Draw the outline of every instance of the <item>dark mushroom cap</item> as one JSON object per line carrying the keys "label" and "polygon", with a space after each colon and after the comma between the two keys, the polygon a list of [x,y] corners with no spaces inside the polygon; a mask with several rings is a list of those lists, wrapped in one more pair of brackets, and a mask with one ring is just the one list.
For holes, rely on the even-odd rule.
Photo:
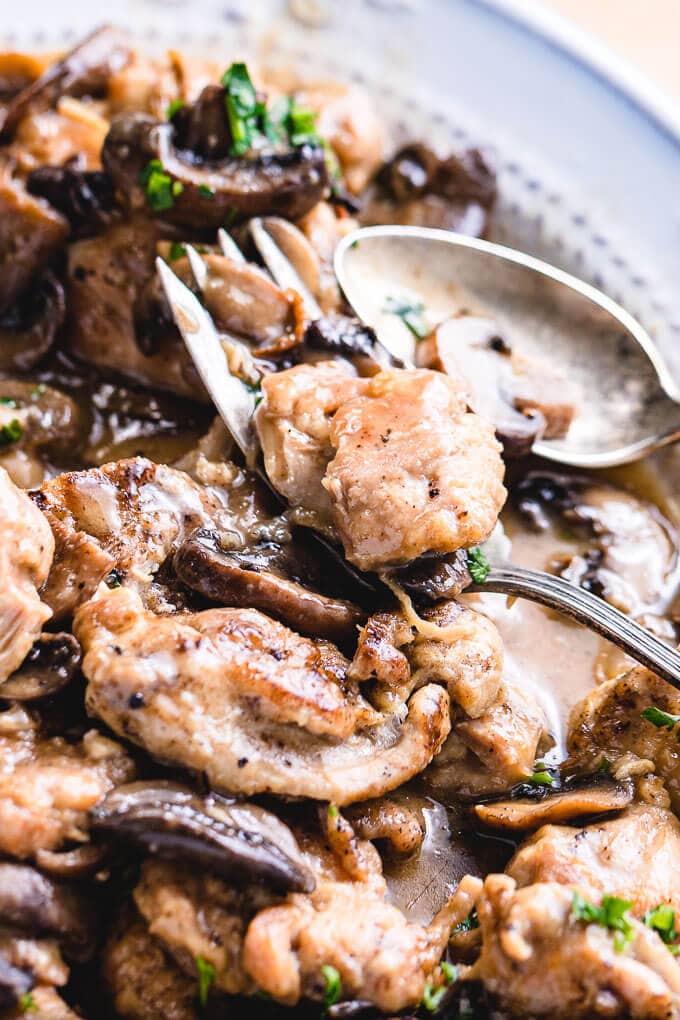
{"label": "dark mushroom cap", "polygon": [[215,795],[204,797],[181,785],[162,781],[150,782],[142,781],[119,787],[104,798],[91,812],[92,828],[126,840],[131,840],[160,856],[184,858],[219,874],[231,881],[260,882],[281,891],[311,892],[315,886],[314,877],[306,863],[289,828],[273,814],[250,803],[229,802]]}
{"label": "dark mushroom cap", "polygon": [[618,782],[606,773],[597,773],[562,787],[540,787],[541,797],[512,797],[508,799],[496,799],[475,805],[474,812],[478,820],[491,827],[520,831],[534,829],[546,824],[562,824],[590,816],[596,816],[621,810],[629,805],[633,798],[632,784]]}
{"label": "dark mushroom cap", "polygon": [[69,164],[62,166],[42,166],[30,172],[27,178],[27,190],[31,194],[45,199],[67,219],[70,225],[72,237],[86,237],[99,232],[109,226],[114,216],[116,206],[114,186],[109,175],[101,171],[88,171]]}
{"label": "dark mushroom cap", "polygon": [[175,129],[173,123],[159,123],[146,114],[126,114],[113,121],[102,150],[102,163],[112,178],[121,199],[128,206],[139,209],[146,207],[146,195],[139,176],[151,160],[158,160],[173,183],[182,184],[182,192],[174,196],[172,206],[159,214],[169,222],[195,229],[213,229],[235,219],[272,214],[295,219],[301,217],[320,201],[329,186],[323,147],[306,145],[283,152],[266,153],[251,157],[227,157],[220,160],[197,162],[191,153],[178,149],[175,144]]}
{"label": "dark mushroom cap", "polygon": [[0,320],[0,371],[6,372],[31,370],[51,348],[65,317],[65,299],[62,284],[51,271],[47,271],[38,280]]}
{"label": "dark mushroom cap", "polygon": [[178,548],[174,563],[177,576],[188,586],[222,605],[255,608],[283,622],[294,629],[315,637],[322,637],[340,644],[351,642],[356,636],[356,628],[366,618],[362,610],[350,602],[320,594],[301,583],[300,573],[306,573],[295,561],[295,554],[270,541],[246,550],[226,552],[220,547],[217,534],[206,529],[198,529]]}
{"label": "dark mushroom cap", "polygon": [[449,554],[434,556],[423,556],[404,567],[399,568],[393,572],[394,578],[417,603],[432,604],[442,599],[450,599],[461,593],[472,581],[468,566],[467,550],[461,549]]}
{"label": "dark mushroom cap", "polygon": [[48,68],[40,77],[20,91],[0,113],[0,141],[6,141],[11,137],[19,123],[31,110],[48,108],[62,95],[80,96],[101,94],[110,76],[122,68],[128,61],[132,52],[129,43],[121,31],[111,26],[102,26],[91,33],[62,58]]}
{"label": "dark mushroom cap", "polygon": [[77,960],[88,959],[94,949],[93,914],[82,897],[72,889],[58,884],[29,865],[0,862],[0,917],[4,923],[31,935],[56,937],[62,945],[66,954]]}
{"label": "dark mushroom cap", "polygon": [[81,652],[78,642],[71,634],[63,632],[56,634],[44,633],[33,645],[20,668],[7,679],[0,687],[0,697],[16,701],[30,701],[53,695],[62,689],[71,681],[80,664]]}
{"label": "dark mushroom cap", "polygon": [[392,367],[403,367],[403,361],[390,355],[385,348],[378,344],[377,337],[374,330],[356,318],[337,314],[332,314],[310,322],[306,327],[303,338],[304,346],[313,351],[323,351],[349,358],[360,368],[367,362],[372,365],[374,372],[381,368]]}

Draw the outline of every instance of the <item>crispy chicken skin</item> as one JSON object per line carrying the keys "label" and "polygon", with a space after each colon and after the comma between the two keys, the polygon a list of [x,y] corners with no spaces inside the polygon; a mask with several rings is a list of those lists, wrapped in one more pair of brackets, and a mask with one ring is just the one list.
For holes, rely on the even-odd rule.
{"label": "crispy chicken skin", "polygon": [[149,583],[160,566],[175,550],[184,535],[196,528],[213,523],[231,524],[231,518],[223,504],[205,487],[199,485],[183,472],[139,457],[118,461],[85,471],[67,472],[47,482],[31,495],[51,526],[57,549],[44,592],[45,600],[59,619],[70,615],[79,604],[91,597],[102,579],[114,568],[125,582],[143,587]]}
{"label": "crispy chicken skin", "polygon": [[546,882],[517,889],[512,877],[492,874],[485,880],[483,893],[476,905],[483,940],[481,955],[466,977],[481,980],[489,992],[499,996],[502,1006],[516,1017],[549,1017],[553,1020],[590,1020],[597,1017],[618,1017],[633,1020],[676,1020],[680,1015],[680,967],[656,933],[634,919],[631,943],[617,953],[612,931],[594,924],[587,924],[572,917],[572,900],[575,887]]}
{"label": "crispy chicken skin", "polygon": [[505,498],[502,461],[492,425],[467,410],[464,391],[455,380],[430,370],[385,370],[369,379],[359,379],[347,369],[332,363],[299,366],[270,376],[263,383],[264,398],[255,417],[269,477],[287,499],[314,515],[317,526],[334,529],[342,540],[347,557],[364,571],[410,562],[427,552],[444,553],[474,545],[490,535]]}
{"label": "crispy chicken skin", "polygon": [[69,843],[82,843],[88,839],[88,811],[113,787],[134,778],[135,768],[132,760],[119,744],[92,730],[77,743],[68,743],[60,737],[47,739],[40,736],[37,726],[24,711],[18,709],[0,715],[0,853],[20,859],[32,858],[41,850],[54,851]]}
{"label": "crispy chicken skin", "polygon": [[546,825],[526,840],[513,857],[506,870],[520,887],[536,882],[554,882],[576,885],[585,890],[591,899],[599,899],[603,894],[614,895],[631,902],[633,912],[639,917],[661,904],[670,904],[680,914],[680,823],[672,813],[662,808],[643,804],[634,804],[617,817],[581,827]]}
{"label": "crispy chicken skin", "polygon": [[78,609],[73,628],[84,650],[83,671],[88,681],[86,700],[89,711],[106,722],[116,732],[137,743],[158,759],[204,772],[214,787],[245,793],[266,792],[331,800],[342,804],[382,795],[421,771],[437,753],[449,731],[449,698],[444,688],[430,683],[409,700],[407,717],[376,712],[346,677],[346,661],[332,646],[301,637],[255,610],[220,609],[162,617],[145,610],[136,593],[124,587],[114,590],[100,589],[98,597]]}
{"label": "crispy chicken skin", "polygon": [[48,524],[24,492],[15,486],[4,469],[0,467],[0,577],[3,581],[0,585],[0,682],[4,680],[20,666],[51,613],[49,608],[41,599],[38,591],[47,577],[54,552],[54,540]]}

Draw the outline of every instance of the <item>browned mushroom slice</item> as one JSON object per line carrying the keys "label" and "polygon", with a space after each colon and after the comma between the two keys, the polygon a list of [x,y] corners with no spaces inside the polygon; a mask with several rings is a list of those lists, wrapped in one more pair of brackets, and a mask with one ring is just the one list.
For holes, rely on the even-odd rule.
{"label": "browned mushroom slice", "polygon": [[97,845],[89,843],[64,851],[52,851],[42,848],[38,849],[35,854],[35,862],[40,870],[57,879],[80,879],[94,875],[101,867],[110,849],[105,844]]}
{"label": "browned mushroom slice", "polygon": [[218,535],[204,528],[193,533],[179,549],[175,557],[175,569],[180,579],[190,587],[222,605],[255,608],[282,621],[297,631],[341,643],[348,643],[356,634],[356,628],[365,619],[365,613],[348,601],[323,595],[304,586],[297,577],[301,570],[294,568],[294,556],[288,555],[281,548],[270,543],[242,551],[225,552],[220,546]]}
{"label": "browned mushroom slice", "polygon": [[403,367],[403,363],[398,359],[390,355],[386,349],[379,344],[374,330],[357,319],[335,313],[313,321],[306,327],[303,338],[304,346],[313,352],[328,352],[334,356],[348,357],[362,375],[373,375],[379,368],[392,367]]}
{"label": "browned mushroom slice", "polygon": [[461,549],[453,553],[440,556],[423,556],[407,566],[393,571],[393,577],[413,599],[420,603],[434,603],[440,600],[454,598],[470,585],[472,579],[469,571],[467,550]]}
{"label": "browned mushroom slice", "polygon": [[262,882],[282,891],[312,892],[315,880],[290,830],[273,814],[257,806],[243,802],[230,802],[215,795],[202,797],[181,785],[158,781],[133,783],[119,788],[108,795],[92,811],[92,828],[141,844],[159,856],[182,857],[232,880]]}
{"label": "browned mushroom slice", "polygon": [[0,140],[5,141],[10,137],[23,117],[33,110],[49,108],[60,95],[96,95],[102,92],[110,76],[121,69],[127,62],[131,54],[130,46],[122,32],[110,26],[102,26],[94,31],[58,61],[47,68],[43,74],[17,94],[4,110],[0,111]]}
{"label": "browned mushroom slice", "polygon": [[19,182],[5,180],[0,182],[0,315],[6,315],[26,291],[35,277],[44,267],[50,257],[64,242],[68,233],[68,222],[44,201],[29,195]]}
{"label": "browned mushroom slice", "polygon": [[34,367],[51,348],[65,317],[65,299],[62,285],[49,269],[27,291],[0,320],[0,372],[27,371]]}
{"label": "browned mushroom slice", "polygon": [[630,804],[633,798],[632,785],[617,782],[606,774],[594,776],[570,789],[560,790],[541,799],[526,798],[492,801],[475,805],[474,812],[478,820],[491,827],[521,831],[537,828],[547,823],[558,824],[591,815],[599,815],[621,810]]}
{"label": "browned mushroom slice", "polygon": [[88,959],[94,949],[93,915],[84,898],[73,890],[48,878],[29,865],[1,862],[0,867],[0,916],[5,923],[32,935],[46,935],[56,937],[63,944],[65,952],[75,960]]}
{"label": "browned mushroom slice", "polygon": [[42,166],[30,172],[27,179],[27,188],[30,194],[44,198],[67,219],[71,227],[72,237],[83,237],[96,233],[110,225],[114,215],[115,201],[113,183],[108,175],[100,171],[88,171],[72,165],[59,166]]}
{"label": "browned mushroom slice", "polygon": [[328,178],[323,147],[306,145],[282,153],[273,152],[252,157],[232,157],[201,163],[191,152],[178,149],[175,144],[175,129],[172,123],[159,123],[146,114],[128,114],[114,120],[102,150],[102,162],[110,174],[123,201],[132,208],[148,208],[144,185],[140,181],[140,176],[151,161],[157,161],[171,181],[172,203],[159,211],[165,220],[194,229],[219,227],[234,218],[273,214],[293,218],[302,216],[321,200],[328,186]]}
{"label": "browned mushroom slice", "polygon": [[56,634],[44,633],[34,644],[21,666],[4,684],[0,685],[0,697],[16,701],[30,701],[55,694],[69,683],[77,671],[80,661],[80,648],[75,638],[70,634],[64,632]]}

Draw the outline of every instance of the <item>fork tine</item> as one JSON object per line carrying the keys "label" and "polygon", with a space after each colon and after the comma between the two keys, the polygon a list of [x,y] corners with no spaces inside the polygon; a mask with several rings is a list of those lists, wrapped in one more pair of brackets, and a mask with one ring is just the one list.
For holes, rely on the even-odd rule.
{"label": "fork tine", "polygon": [[251,421],[255,406],[255,396],[242,381],[232,374],[218,334],[210,316],[196,296],[176,275],[163,259],[158,256],[156,263],[158,274],[175,322],[198,372],[218,411],[234,440],[243,453],[248,464],[253,458],[257,447]]}
{"label": "fork tine", "polygon": [[195,248],[191,244],[185,243],[185,250],[196,285],[201,293],[205,288],[208,273],[207,266]]}
{"label": "fork tine", "polygon": [[323,313],[318,303],[301,279],[292,264],[281,250],[264,226],[261,218],[257,217],[250,221],[249,229],[253,240],[275,282],[283,289],[294,289],[302,299],[308,318],[312,320],[322,317]]}
{"label": "fork tine", "polygon": [[224,256],[231,259],[236,262],[246,263],[246,259],[241,250],[232,237],[224,228],[220,228],[217,235],[218,243],[221,251]]}

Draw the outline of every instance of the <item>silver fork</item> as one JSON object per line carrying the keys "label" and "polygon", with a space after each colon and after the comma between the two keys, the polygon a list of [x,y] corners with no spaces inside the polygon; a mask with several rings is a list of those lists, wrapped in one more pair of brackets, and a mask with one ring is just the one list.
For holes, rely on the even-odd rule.
{"label": "silver fork", "polygon": [[[508,596],[525,598],[566,615],[614,643],[634,659],[680,690],[680,653],[603,600],[560,577],[512,565],[492,566],[484,584],[472,584],[467,591],[501,593]],[[156,263],[161,282],[175,322],[205,386],[228,429],[249,465],[253,465],[259,448],[252,422],[256,402],[252,390],[232,373],[211,317],[195,295],[159,256]],[[286,286],[297,276],[296,272],[268,233],[266,247],[272,262],[263,254],[269,270],[280,285]],[[187,244],[186,251],[199,291],[203,290],[208,270],[197,251]],[[234,256],[231,239],[221,231],[220,248],[228,257],[244,261],[241,250]],[[368,582],[351,568],[352,573],[365,587]]]}

